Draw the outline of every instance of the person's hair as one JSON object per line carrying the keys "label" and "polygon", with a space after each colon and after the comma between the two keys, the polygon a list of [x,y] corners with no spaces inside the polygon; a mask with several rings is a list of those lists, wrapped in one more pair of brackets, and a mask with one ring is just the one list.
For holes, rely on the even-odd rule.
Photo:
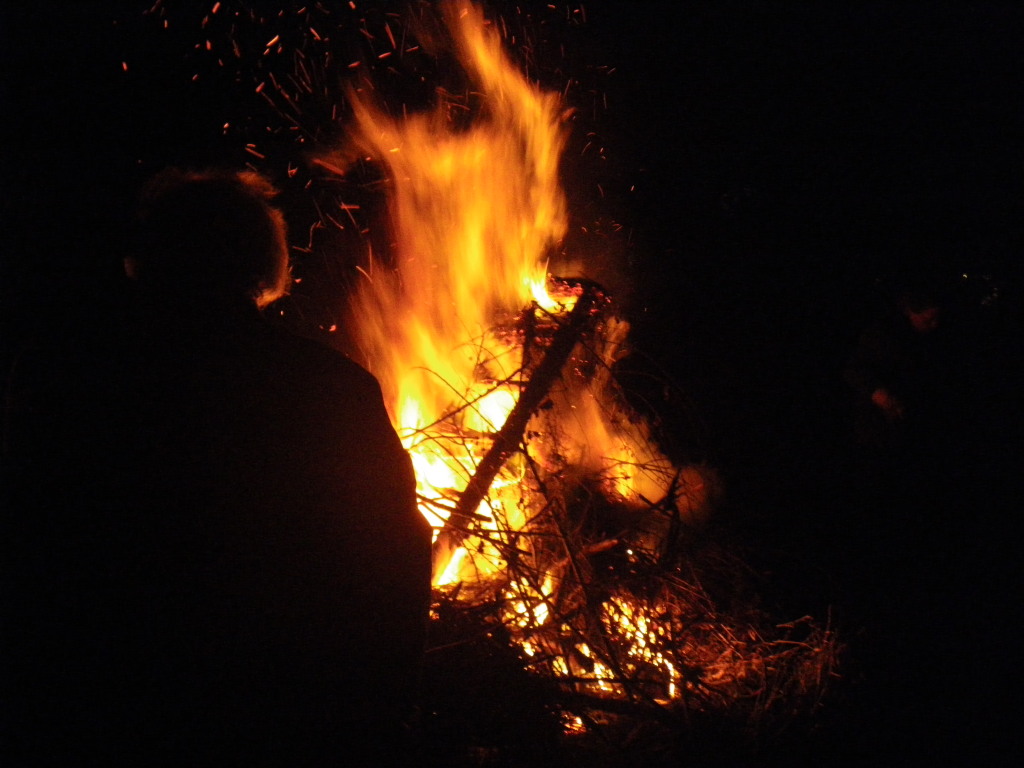
{"label": "person's hair", "polygon": [[144,287],[166,295],[179,294],[182,300],[206,301],[248,299],[263,307],[287,293],[291,283],[285,223],[281,212],[269,203],[277,193],[269,181],[257,173],[213,170],[187,171],[172,168],[161,172],[148,183],[143,192],[138,213],[139,235],[134,262],[135,276]]}

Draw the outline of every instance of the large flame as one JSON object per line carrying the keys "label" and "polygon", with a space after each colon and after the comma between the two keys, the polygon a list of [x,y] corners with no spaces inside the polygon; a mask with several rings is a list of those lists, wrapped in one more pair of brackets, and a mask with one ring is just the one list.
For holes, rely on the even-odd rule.
{"label": "large flame", "polygon": [[[484,95],[479,113],[468,129],[457,130],[448,118],[448,104],[439,104],[436,112],[393,121],[356,91],[351,96],[357,127],[355,138],[360,151],[385,163],[392,185],[390,205],[397,251],[397,270],[373,272],[354,300],[354,323],[369,365],[381,382],[398,430],[414,459],[424,513],[435,527],[442,527],[452,504],[473,474],[483,448],[480,437],[499,430],[518,398],[522,350],[513,334],[500,332],[502,320],[512,318],[532,301],[551,310],[557,306],[546,290],[548,257],[566,232],[566,204],[559,182],[559,158],[564,142],[559,99],[529,84],[506,58],[500,40],[474,5],[446,5],[446,20],[463,63]],[[498,515],[519,515],[520,499],[493,499],[503,486],[518,496],[516,470],[508,466],[477,513],[484,522]],[[452,561],[435,566],[438,581],[453,581],[470,568],[487,571],[501,565],[477,558],[468,563],[465,549],[450,553]],[[525,520],[501,520],[501,526],[521,527]]]}
{"label": "large flame", "polygon": [[[518,312],[535,297],[549,303],[545,289],[547,256],[564,234],[567,224],[566,205],[558,180],[558,162],[564,141],[557,96],[542,93],[523,79],[505,57],[498,36],[488,28],[475,6],[447,6],[448,24],[465,63],[486,96],[480,115],[467,130],[458,131],[449,122],[445,103],[434,113],[394,122],[356,92],[352,94],[359,148],[386,164],[393,184],[390,204],[399,266],[395,273],[376,273],[356,298],[355,315],[365,353],[394,407],[400,430],[405,434],[428,425],[457,399],[476,400],[482,364],[495,379],[505,379],[518,367],[507,346],[490,337],[489,331],[501,314]],[[502,422],[510,396],[504,393],[471,409],[487,425]]]}
{"label": "large flame", "polygon": [[[559,160],[565,141],[561,100],[526,80],[504,52],[500,37],[474,5],[446,4],[446,21],[458,54],[483,99],[468,129],[455,126],[450,118],[450,104],[440,103],[434,112],[393,120],[359,91],[350,93],[356,125],[353,139],[360,152],[385,164],[392,185],[390,203],[397,260],[396,270],[373,270],[353,301],[353,322],[368,363],[381,382],[398,430],[414,459],[423,513],[437,530],[443,527],[458,497],[475,471],[490,436],[501,428],[516,402],[522,388],[523,343],[511,324],[526,306],[550,317],[566,312],[575,296],[552,297],[547,290],[547,263],[567,229],[567,208],[559,177]],[[652,448],[643,427],[629,422],[601,397],[604,382],[597,380],[553,394],[560,436],[558,461],[595,474],[606,472],[609,488],[621,497],[657,498],[666,492],[672,467]],[[521,529],[528,519],[530,502],[520,462],[507,463],[476,511],[475,524],[482,534],[470,549],[463,547],[436,552],[435,583],[478,578],[503,567],[502,559],[486,538]],[[607,369],[621,348],[628,325],[610,322],[601,352]],[[535,453],[550,465],[553,459],[540,442]]]}

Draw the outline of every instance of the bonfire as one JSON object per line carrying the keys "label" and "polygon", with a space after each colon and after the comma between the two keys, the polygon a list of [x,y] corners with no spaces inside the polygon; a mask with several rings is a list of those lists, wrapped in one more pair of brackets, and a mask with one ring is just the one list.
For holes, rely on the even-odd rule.
{"label": "bonfire", "polygon": [[[526,77],[509,52],[509,42],[476,4],[452,1],[441,5],[442,43],[434,33],[430,42],[461,68],[467,90],[459,95],[438,87],[434,106],[423,111],[389,110],[374,68],[296,49],[292,75],[262,79],[256,91],[299,133],[322,185],[347,178],[356,164],[378,167],[386,197],[390,252],[366,260],[349,298],[347,322],[363,363],[379,378],[395,426],[416,467],[420,509],[434,528],[435,623],[469,623],[495,643],[507,643],[523,669],[551,683],[563,725],[569,733],[587,733],[624,717],[722,715],[757,727],[817,706],[831,676],[837,646],[829,628],[807,618],[781,625],[753,608],[722,608],[703,586],[707,569],[741,569],[739,562],[719,553],[713,565],[692,555],[715,501],[715,472],[701,464],[672,461],[662,453],[650,426],[631,408],[615,377],[616,365],[628,352],[629,324],[606,289],[585,277],[586,254],[576,254],[584,269],[558,277],[548,272],[563,247],[570,216],[559,169],[572,111],[561,93],[547,91]],[[391,16],[376,39],[379,60],[419,48]],[[333,70],[344,71],[344,109],[322,103]],[[318,227],[342,226],[360,212],[323,209]],[[304,15],[308,31],[319,45],[328,36]],[[284,54],[280,36],[274,36],[264,53]],[[329,115],[336,125],[309,127],[317,116]],[[441,630],[447,644],[470,641]],[[250,144],[249,154],[265,160],[269,153]]]}

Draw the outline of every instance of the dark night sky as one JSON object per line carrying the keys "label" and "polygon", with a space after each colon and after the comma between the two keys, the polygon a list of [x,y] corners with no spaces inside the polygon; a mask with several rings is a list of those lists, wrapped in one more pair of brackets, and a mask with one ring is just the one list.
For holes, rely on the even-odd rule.
{"label": "dark night sky", "polygon": [[[833,508],[840,478],[829,463],[841,454],[845,396],[839,370],[860,329],[880,300],[908,278],[988,277],[1000,287],[1004,313],[1019,321],[1024,239],[1024,3],[920,3],[659,2],[592,0],[585,25],[568,29],[566,70],[583,81],[580,124],[597,134],[608,160],[567,162],[567,175],[581,174],[584,199],[601,182],[606,196],[585,210],[623,223],[619,246],[628,279],[609,278],[623,292],[643,361],[677,380],[685,394],[669,403],[685,411],[665,418],[678,432],[695,427],[710,458],[723,464],[733,483],[734,504],[749,508],[750,524],[775,547],[797,527],[824,552],[815,558],[797,548],[793,557],[819,576],[843,535],[819,521],[834,513],[837,527],[853,520]],[[0,289],[0,323],[7,343],[59,328],[100,297],[116,272],[134,194],[143,178],[165,164],[242,163],[249,156],[219,133],[223,112],[241,108],[229,91],[192,84],[185,49],[198,40],[192,30],[128,35],[148,2],[64,2],[5,4],[0,29],[5,241]],[[832,602],[831,586],[854,593],[859,576],[851,570],[821,578],[805,590],[810,601]],[[925,660],[946,665],[954,655],[951,641]],[[966,626],[970,596],[960,596],[953,607]],[[912,556],[941,560],[942,547],[930,545]],[[1012,325],[1002,344],[1019,351],[1018,326]],[[596,99],[588,87],[607,97],[607,108],[587,114]],[[861,542],[866,556],[899,558]],[[1019,447],[989,445],[992,451],[1019,457]],[[901,629],[912,634],[929,625],[915,619]],[[977,538],[978,509],[965,510]],[[1006,578],[1009,571],[998,567],[984,578]],[[888,665],[892,648],[875,651]],[[982,673],[968,662],[961,674]]]}
{"label": "dark night sky", "polygon": [[[605,65],[616,70],[586,84],[606,94],[608,107],[585,127],[599,130],[612,168],[602,179],[612,201],[604,207],[629,226],[635,243],[633,271],[654,304],[717,271],[777,287],[787,302],[794,283],[811,293],[921,265],[957,271],[980,268],[1017,276],[1024,155],[1021,151],[1024,11],[1016,3],[807,3],[708,2],[667,4],[609,0],[586,5],[587,23],[569,34],[568,74],[588,79],[586,69]],[[5,9],[3,60],[6,128],[15,130],[4,163],[8,188],[21,203],[12,219],[44,227],[72,216],[116,228],[140,178],[167,162],[243,162],[241,147],[217,134],[233,96],[221,88],[187,82],[196,65],[186,60],[203,33],[177,25],[163,34],[137,20],[146,2],[107,0],[92,3],[62,2]]]}
{"label": "dark night sky", "polygon": [[[915,272],[991,272],[1012,284],[1020,282],[1024,110],[1020,95],[1024,90],[1024,12],[1018,4],[701,2],[672,4],[607,0],[587,5],[584,26],[548,25],[568,46],[564,67],[548,47],[540,67],[583,82],[568,94],[585,116],[573,129],[595,131],[608,159],[602,168],[584,159],[567,162],[567,184],[586,200],[601,182],[606,197],[593,209],[627,225],[630,291],[616,284],[648,336],[664,336],[668,326],[687,343],[730,341],[745,328],[777,338],[797,335],[805,346],[833,349],[848,343],[876,289]],[[110,263],[140,180],[166,164],[240,163],[249,160],[238,137],[219,135],[225,118],[259,106],[248,83],[236,89],[201,70],[190,48],[204,39],[196,23],[212,2],[166,2],[173,25],[166,33],[140,18],[148,2],[117,0],[6,5],[3,26],[4,128],[12,133],[3,163],[13,246],[4,262],[4,318],[53,311]],[[597,91],[608,105],[590,116]],[[525,3],[542,19],[544,3]]]}

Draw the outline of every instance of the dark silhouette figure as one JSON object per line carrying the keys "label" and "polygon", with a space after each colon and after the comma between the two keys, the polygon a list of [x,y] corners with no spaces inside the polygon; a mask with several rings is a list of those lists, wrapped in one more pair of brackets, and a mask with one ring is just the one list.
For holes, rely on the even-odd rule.
{"label": "dark silhouette figure", "polygon": [[898,301],[896,307],[864,330],[845,368],[845,379],[854,392],[854,427],[856,439],[866,448],[885,459],[904,448],[907,442],[934,419],[941,397],[943,351],[939,331],[942,318],[941,303],[933,292],[923,291],[906,291]]}
{"label": "dark silhouette figure", "polygon": [[139,254],[126,265],[138,289],[121,321],[95,332],[71,328],[61,351],[23,355],[9,385],[4,463],[3,765],[331,766],[360,764],[357,754],[398,755],[411,716],[429,606],[430,530],[416,509],[412,466],[388,420],[378,383],[369,373],[331,350],[285,333],[264,320],[258,309],[283,294],[289,283],[283,220],[268,203],[269,185],[253,174],[169,172],[156,179],[143,204]]}

